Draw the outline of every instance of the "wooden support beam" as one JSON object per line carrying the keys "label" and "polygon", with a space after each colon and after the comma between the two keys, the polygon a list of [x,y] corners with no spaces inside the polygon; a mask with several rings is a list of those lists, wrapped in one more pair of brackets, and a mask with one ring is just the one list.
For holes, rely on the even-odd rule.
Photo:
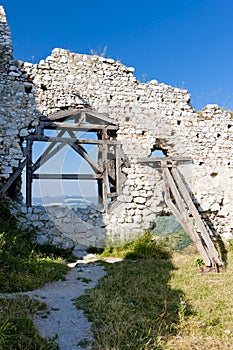
{"label": "wooden support beam", "polygon": [[103,144],[103,148],[102,157],[103,165],[104,169],[102,181],[102,185],[103,203],[105,211],[107,211],[108,207],[108,179],[107,162],[107,145],[105,144]]}
{"label": "wooden support beam", "polygon": [[[56,147],[60,147],[53,150],[57,144],[57,142],[52,142],[51,144],[47,146],[47,147],[42,154],[36,161],[32,167],[32,171],[34,172],[35,171],[41,166],[62,148],[66,145],[64,144],[61,145],[63,146],[58,146]],[[59,134],[58,136],[61,137],[65,134],[65,131],[63,129]],[[50,153],[51,151],[56,153]]]}
{"label": "wooden support beam", "polygon": [[64,143],[59,145],[60,144],[52,143],[54,144],[50,145],[52,147],[53,145],[54,149],[52,150],[49,151],[51,152],[47,152],[47,148],[43,153],[38,159],[34,165],[32,167],[32,172],[36,171],[37,170],[44,164],[49,160],[63,148],[65,147],[65,145]]}
{"label": "wooden support beam", "polygon": [[107,144],[111,145],[111,144],[115,145],[116,144],[120,144],[120,142],[119,141],[111,140],[98,140],[86,139],[76,138],[58,137],[46,137],[48,136],[39,137],[36,135],[31,135],[27,137],[27,139],[32,141],[51,142],[60,142],[71,143],[71,142],[79,144],[97,144],[95,145],[102,144]]}
{"label": "wooden support beam", "polygon": [[[102,167],[93,160],[89,155],[85,149],[85,148],[80,145],[79,145],[76,143],[69,143],[70,146],[82,157],[86,160],[91,167],[96,173],[100,173],[104,171],[103,170]],[[74,135],[73,131],[69,130],[68,132],[73,139],[75,135]]]}
{"label": "wooden support beam", "polygon": [[27,207],[31,207],[32,205],[32,151],[33,141],[28,139],[27,140],[27,155],[26,160],[27,158],[26,167],[26,205]]}
{"label": "wooden support beam", "polygon": [[64,129],[69,130],[69,129],[77,131],[87,131],[91,132],[105,129],[110,130],[118,130],[118,126],[110,125],[92,124],[91,124],[67,123],[54,122],[50,121],[52,122],[44,122],[45,129]]}
{"label": "wooden support beam", "polygon": [[115,147],[116,159],[116,192],[120,195],[122,194],[122,190],[123,180],[121,169],[121,154],[120,156],[121,147],[120,145],[116,145]]}
{"label": "wooden support beam", "polygon": [[61,110],[55,113],[48,115],[47,119],[52,120],[67,119],[72,119],[81,118],[83,113],[84,114],[87,121],[93,120],[97,120],[96,119],[106,125],[106,124],[117,125],[117,124],[113,119],[109,118],[107,113],[99,113],[88,108],[79,109],[72,108],[65,110]]}
{"label": "wooden support beam", "polygon": [[149,158],[149,157],[147,158],[140,158],[137,160],[141,163],[145,163],[150,162],[148,163],[158,162],[162,162],[166,164],[169,162],[188,162],[192,161],[192,158],[188,157],[153,157]]}
{"label": "wooden support beam", "polygon": [[[163,171],[164,176],[165,194],[165,199],[168,206],[173,214],[174,215],[195,244],[203,260],[207,266],[211,266],[212,262],[211,258],[206,250],[200,237],[196,231],[193,223],[191,218],[189,217],[186,204],[181,197],[179,192],[174,181],[168,168],[164,168]],[[172,201],[170,195],[170,189],[175,201],[175,205]]]}
{"label": "wooden support beam", "polygon": [[44,179],[49,180],[47,179],[52,179],[57,180],[55,179],[72,180],[97,180],[102,178],[102,175],[94,174],[51,174],[35,174],[35,172],[32,176],[33,179]]}
{"label": "wooden support beam", "polygon": [[0,197],[1,197],[6,193],[9,188],[17,178],[20,174],[25,166],[27,162],[27,159],[24,159],[24,160],[20,162],[19,166],[13,173],[7,181],[0,190]]}
{"label": "wooden support beam", "polygon": [[186,187],[183,182],[177,169],[173,168],[171,172],[175,181],[179,187],[183,197],[187,204],[189,208],[189,210],[193,217],[196,223],[197,227],[201,234],[201,236],[207,247],[211,258],[212,264],[215,263],[219,264],[220,266],[224,264],[223,263],[214,245],[204,224],[194,204]]}

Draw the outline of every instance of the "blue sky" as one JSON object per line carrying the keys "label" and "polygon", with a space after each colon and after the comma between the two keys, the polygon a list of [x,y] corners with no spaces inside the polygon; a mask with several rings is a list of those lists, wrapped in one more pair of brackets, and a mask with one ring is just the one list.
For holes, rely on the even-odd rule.
{"label": "blue sky", "polygon": [[66,1],[44,0],[37,1],[27,0],[2,0],[0,2],[5,8],[11,29],[14,47],[14,55],[16,59],[37,62],[49,55],[53,47],[62,47],[78,53],[88,53],[92,50],[100,53],[107,46],[106,56],[119,60],[126,65],[135,67],[135,73],[138,80],[143,81],[154,79],[173,86],[187,89],[191,94],[191,102],[194,108],[200,109],[208,103],[216,103],[225,108],[233,110],[233,0],[153,0],[135,1],[119,0],[113,2],[109,0],[70,0]]}

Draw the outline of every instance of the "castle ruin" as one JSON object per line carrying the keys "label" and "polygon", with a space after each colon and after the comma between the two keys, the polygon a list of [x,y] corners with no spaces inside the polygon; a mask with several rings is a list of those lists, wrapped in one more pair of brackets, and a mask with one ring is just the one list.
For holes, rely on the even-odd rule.
{"label": "castle ruin", "polygon": [[[232,185],[233,171],[233,114],[213,104],[203,108],[201,112],[197,112],[192,108],[188,91],[159,83],[155,80],[145,83],[138,82],[134,75],[134,69],[112,59],[91,55],[73,53],[56,47],[48,57],[36,64],[14,60],[10,31],[3,7],[0,7],[0,126],[0,189],[2,198],[7,196],[20,203],[21,199],[21,172],[27,166],[27,205],[18,204],[19,209],[24,212],[27,224],[32,223],[37,229],[39,242],[56,244],[66,248],[77,246],[83,247],[90,246],[103,247],[107,241],[118,241],[132,239],[146,230],[155,228],[156,217],[171,212],[166,202],[163,167],[168,159],[171,167],[175,165],[201,217],[212,232],[226,239],[232,238],[233,230],[233,189]],[[49,156],[43,161],[49,161],[56,147],[66,141],[93,169],[93,180],[97,182],[102,203],[91,205],[85,202],[75,206],[56,205],[47,207],[30,205],[30,184],[40,178],[36,172],[43,157]],[[30,145],[39,139],[50,144],[50,149],[34,165],[30,159]],[[98,162],[93,161],[83,146],[85,142],[95,143],[98,147]],[[77,131],[84,130],[88,133],[88,125],[96,137],[96,141],[78,140]],[[149,159],[155,150],[163,152],[165,156],[162,160],[156,159],[150,163]],[[45,132],[46,127],[57,130],[56,136],[51,138]],[[64,127],[68,127],[69,133],[64,133]],[[68,179],[68,174],[64,174],[62,179]],[[44,181],[48,181],[44,173]]]}

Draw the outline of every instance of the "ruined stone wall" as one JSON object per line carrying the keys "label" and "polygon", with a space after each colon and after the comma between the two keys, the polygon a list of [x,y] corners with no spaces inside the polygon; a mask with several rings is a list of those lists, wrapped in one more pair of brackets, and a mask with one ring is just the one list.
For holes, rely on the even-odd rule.
{"label": "ruined stone wall", "polygon": [[10,30],[6,21],[6,17],[3,9],[0,5],[0,129],[0,162],[1,166],[0,177],[0,183],[7,179],[13,171],[18,167],[19,161],[23,156],[20,144],[22,136],[26,136],[28,133],[28,126],[39,116],[34,101],[34,96],[32,92],[33,87],[23,69],[23,64],[20,62],[13,59]]}
{"label": "ruined stone wall", "polygon": [[[122,193],[107,213],[102,213],[103,228],[101,232],[93,233],[95,239],[91,241],[87,239],[87,245],[99,245],[99,241],[113,240],[117,241],[128,239],[154,226],[158,215],[165,210],[163,183],[160,171],[138,162],[139,158],[148,157],[156,145],[166,150],[168,156],[174,157],[179,156],[191,157],[194,164],[181,165],[180,170],[200,211],[211,220],[216,230],[224,236],[229,238],[233,230],[233,215],[231,211],[233,203],[233,191],[232,187],[233,167],[232,142],[233,119],[231,114],[215,105],[208,105],[200,113],[196,113],[190,105],[190,96],[187,91],[159,83],[154,80],[145,84],[138,82],[134,76],[132,67],[127,67],[117,61],[101,57],[78,54],[61,49],[54,49],[49,57],[37,64],[26,63],[9,63],[7,70],[4,70],[4,82],[9,92],[4,94],[5,102],[1,106],[1,118],[8,127],[2,129],[0,137],[5,141],[5,147],[1,153],[4,164],[12,169],[11,162],[21,155],[19,139],[20,133],[26,133],[27,124],[37,121],[40,113],[47,115],[65,108],[73,108],[88,107],[99,113],[108,113],[109,117],[120,123],[117,138],[122,144],[123,150],[129,160],[130,167],[123,169],[127,176]],[[33,85],[30,93],[25,92],[25,80]],[[6,23],[2,21],[5,33],[9,33]],[[10,172],[2,171],[1,176],[6,178]],[[77,244],[79,240],[79,226],[77,223]],[[6,55],[11,62],[11,52]],[[18,91],[19,98],[14,97]],[[19,71],[14,67],[20,67]]]}

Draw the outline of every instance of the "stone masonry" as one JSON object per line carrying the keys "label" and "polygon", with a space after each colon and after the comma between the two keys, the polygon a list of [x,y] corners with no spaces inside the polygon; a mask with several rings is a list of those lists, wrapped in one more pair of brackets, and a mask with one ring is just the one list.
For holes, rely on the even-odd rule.
{"label": "stone masonry", "polygon": [[119,241],[132,239],[147,229],[153,228],[156,223],[156,216],[167,211],[164,200],[163,181],[160,171],[140,163],[138,158],[149,157],[154,149],[163,149],[168,157],[190,157],[193,163],[183,164],[179,169],[201,214],[210,221],[215,231],[225,238],[231,238],[233,233],[233,189],[232,185],[233,171],[233,120],[232,113],[222,109],[216,105],[208,105],[198,113],[192,108],[188,91],[172,87],[153,80],[147,83],[140,83],[134,76],[134,68],[124,66],[121,62],[93,55],[78,54],[57,48],[52,51],[51,55],[37,64],[15,61],[12,55],[12,47],[10,33],[3,8],[0,6],[0,72],[1,76],[0,87],[1,98],[0,107],[0,166],[0,187],[17,167],[22,156],[22,138],[28,134],[28,128],[36,125],[41,115],[47,115],[66,108],[80,108],[87,107],[99,113],[107,113],[109,117],[120,124],[116,139],[121,142],[123,150],[129,161],[130,166],[123,169],[127,177],[123,187],[123,192],[106,213],[98,206],[86,202],[80,203],[80,207],[35,207],[26,209],[21,205],[26,216],[26,222],[37,226],[39,241],[47,241],[66,247],[77,245],[86,246],[104,246],[107,241]]}

